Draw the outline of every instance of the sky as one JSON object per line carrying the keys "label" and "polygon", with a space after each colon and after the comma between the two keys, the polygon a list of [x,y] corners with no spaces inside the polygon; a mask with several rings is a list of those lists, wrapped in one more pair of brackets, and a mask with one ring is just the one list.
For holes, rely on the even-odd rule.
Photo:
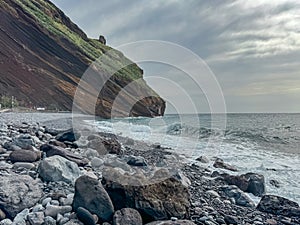
{"label": "sky", "polygon": [[[144,40],[160,40],[175,43],[194,52],[204,61],[215,76],[222,90],[225,100],[227,112],[300,112],[300,0],[188,0],[184,1],[176,0],[123,0],[102,1],[98,0],[51,0],[61,9],[91,38],[98,38],[100,34],[106,37],[108,45],[115,47],[132,42]],[[181,71],[165,66],[153,65],[153,63],[143,63],[139,65],[144,69],[145,79],[158,74],[172,80],[188,92],[198,111],[203,112],[209,111],[210,104],[206,95],[188,79],[185,79]],[[165,98],[177,99],[177,104],[185,104],[184,100],[177,96],[174,91],[170,91]],[[159,93],[159,83],[151,82],[150,78],[149,84]],[[167,112],[172,112],[172,108],[170,103]]]}

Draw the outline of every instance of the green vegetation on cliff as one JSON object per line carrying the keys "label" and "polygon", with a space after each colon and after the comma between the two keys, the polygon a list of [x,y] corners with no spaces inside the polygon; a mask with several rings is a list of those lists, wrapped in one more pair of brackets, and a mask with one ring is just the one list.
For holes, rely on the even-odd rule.
{"label": "green vegetation on cliff", "polygon": [[[60,39],[63,39],[68,41],[77,47],[80,52],[85,56],[87,61],[91,63],[97,59],[101,56],[103,57],[103,60],[99,61],[101,68],[106,71],[110,73],[113,71],[113,68],[120,68],[125,67],[116,73],[117,76],[133,80],[137,79],[142,78],[142,72],[140,68],[134,63],[133,63],[128,59],[121,53],[108,46],[104,45],[97,40],[87,38],[83,32],[74,24],[67,18],[61,14],[64,14],[50,2],[43,0],[37,0],[33,1],[29,0],[15,0],[19,6],[33,17],[39,24],[53,35]],[[124,65],[128,65],[129,64],[131,65],[124,67]],[[108,52],[109,50],[109,54],[104,54]]]}

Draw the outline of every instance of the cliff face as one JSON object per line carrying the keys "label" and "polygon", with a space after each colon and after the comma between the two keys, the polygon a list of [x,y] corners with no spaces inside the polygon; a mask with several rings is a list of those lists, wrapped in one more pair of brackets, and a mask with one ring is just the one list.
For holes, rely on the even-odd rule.
{"label": "cliff face", "polygon": [[[73,98],[78,82],[91,63],[109,50],[110,54],[106,58],[108,62],[103,62],[97,72],[101,78],[107,76],[115,65],[126,65],[131,62],[119,52],[101,43],[97,40],[89,39],[84,32],[67,17],[57,7],[47,0],[0,0],[0,95],[13,96],[26,105],[47,107],[68,110],[72,109]],[[96,114],[102,117],[109,118],[111,114],[111,109],[116,97],[122,99],[122,104],[116,105],[118,111],[113,116],[129,116],[125,106],[131,105],[130,116],[158,116],[163,115],[165,108],[165,102],[141,79],[135,87],[123,93],[122,89],[133,81],[142,78],[143,71],[137,65],[133,63],[114,74],[101,91],[98,97],[96,109]],[[89,95],[84,101],[89,103]],[[93,113],[92,107],[88,112]]]}

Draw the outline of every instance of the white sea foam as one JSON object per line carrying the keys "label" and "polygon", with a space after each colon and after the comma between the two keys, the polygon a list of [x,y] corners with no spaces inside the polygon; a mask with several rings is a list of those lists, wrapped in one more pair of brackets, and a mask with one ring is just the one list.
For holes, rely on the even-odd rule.
{"label": "white sea foam", "polygon": [[[172,148],[176,152],[185,154],[191,160],[202,155],[208,156],[211,160],[214,157],[220,157],[230,164],[234,165],[239,169],[239,173],[256,172],[264,175],[266,179],[267,194],[275,194],[292,199],[300,203],[300,156],[289,152],[279,151],[272,151],[264,146],[271,140],[272,144],[276,143],[282,147],[283,142],[276,142],[278,138],[273,141],[272,136],[267,136],[264,129],[260,131],[254,130],[243,130],[240,128],[231,130],[227,130],[227,136],[221,137],[220,132],[209,128],[197,128],[173,121],[169,123],[161,124],[151,123],[148,118],[140,118],[136,119],[132,119],[111,121],[109,120],[95,122],[99,131],[113,133],[149,143],[159,143],[163,146]],[[276,180],[280,183],[280,188],[273,187],[270,183],[271,179]],[[213,136],[213,142],[208,142],[210,136]]]}

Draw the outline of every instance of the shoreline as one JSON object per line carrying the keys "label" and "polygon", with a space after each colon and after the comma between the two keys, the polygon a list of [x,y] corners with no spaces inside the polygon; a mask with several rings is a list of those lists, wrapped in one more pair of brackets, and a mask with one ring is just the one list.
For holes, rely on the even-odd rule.
{"label": "shoreline", "polygon": [[[170,179],[177,184],[182,191],[188,190],[189,196],[187,213],[169,212],[163,220],[171,219],[173,213],[173,220],[178,219],[177,225],[180,219],[186,219],[198,224],[300,224],[300,208],[294,207],[295,211],[289,212],[272,209],[274,213],[259,211],[246,192],[229,184],[235,180],[237,185],[243,185],[244,180],[239,176],[229,178],[229,172],[226,176],[226,169],[232,169],[226,162],[222,162],[224,174],[218,173],[216,169],[204,167],[207,162],[204,156],[199,163],[187,163],[184,158],[173,152],[156,144],[151,145],[138,141],[101,132],[91,134],[84,125],[79,140],[72,139],[72,133],[68,133],[65,139],[57,140],[61,132],[55,129],[66,130],[72,125],[71,117],[66,114],[64,118],[57,120],[57,114],[53,113],[37,118],[30,117],[18,119],[9,114],[0,119],[0,125],[4,123],[7,129],[1,128],[1,149],[0,159],[1,175],[10,177],[13,173],[22,176],[29,176],[43,187],[39,190],[41,194],[33,205],[24,208],[19,212],[28,211],[24,222],[38,213],[44,220],[48,216],[55,218],[57,223],[62,220],[79,224],[77,215],[72,207],[73,200],[69,205],[61,203],[68,200],[68,196],[76,195],[74,183],[78,176],[71,183],[66,182],[71,177],[61,178],[55,181],[46,181],[45,176],[41,175],[40,164],[47,159],[59,154],[48,156],[40,146],[51,143],[51,148],[65,152],[64,159],[78,163],[79,175],[87,174],[102,182],[108,192],[113,187],[108,184],[119,182],[116,177],[104,175],[107,168],[120,176],[128,173],[132,175],[128,179],[137,182],[134,178],[141,176],[140,180],[146,181],[138,186],[151,186],[159,187],[167,185],[164,181]],[[27,151],[43,154],[43,158],[24,161],[25,156],[19,157],[20,163],[16,159],[12,159],[11,154],[17,151],[24,150],[26,146]],[[43,201],[58,192],[65,196],[58,199],[53,198],[43,206]],[[58,212],[55,216],[49,214],[48,208],[59,210],[68,209],[67,213]],[[13,220],[4,206],[0,204],[0,212],[4,211],[5,218],[0,218]],[[177,195],[183,193],[174,193],[172,204],[180,200],[188,204],[184,199],[180,199]],[[151,189],[151,199],[158,194]],[[153,179],[157,174],[159,170],[159,179]],[[34,209],[40,207],[40,211],[34,212]],[[98,146],[104,143],[105,149]],[[141,213],[143,209],[135,208]],[[57,214],[61,213],[62,217],[58,218]],[[104,220],[98,216],[99,222]],[[179,182],[173,181],[175,177]],[[287,204],[287,209],[292,207]],[[146,217],[142,214],[143,221]]]}

